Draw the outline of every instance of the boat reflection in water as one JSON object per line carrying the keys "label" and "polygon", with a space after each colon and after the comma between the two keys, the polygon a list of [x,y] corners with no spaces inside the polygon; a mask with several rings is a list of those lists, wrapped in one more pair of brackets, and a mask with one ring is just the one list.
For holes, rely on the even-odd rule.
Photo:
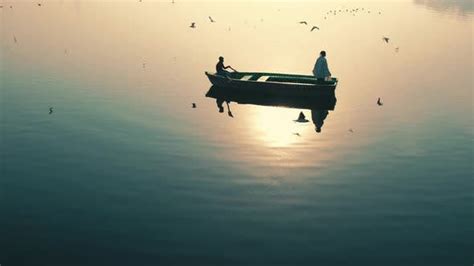
{"label": "boat reflection in water", "polygon": [[224,103],[226,103],[229,116],[233,117],[233,115],[229,105],[231,102],[235,102],[239,104],[250,104],[264,106],[283,107],[299,109],[307,109],[311,110],[311,119],[315,126],[315,131],[320,133],[325,120],[327,118],[329,111],[335,110],[336,100],[334,91],[322,93],[318,95],[307,96],[303,97],[299,96],[292,97],[287,95],[283,96],[275,95],[270,95],[232,90],[222,87],[212,86],[205,95],[207,97],[216,99],[216,102],[219,112],[224,112]]}

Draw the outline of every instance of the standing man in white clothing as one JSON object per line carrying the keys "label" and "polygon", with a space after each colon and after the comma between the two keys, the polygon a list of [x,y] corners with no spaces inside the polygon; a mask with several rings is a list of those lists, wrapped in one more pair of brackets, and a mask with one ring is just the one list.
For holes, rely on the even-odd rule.
{"label": "standing man in white clothing", "polygon": [[326,58],[326,54],[325,50],[320,52],[320,56],[317,60],[314,67],[313,72],[314,76],[316,77],[318,81],[325,81],[326,79],[327,78],[331,76],[331,74],[329,70],[328,65]]}

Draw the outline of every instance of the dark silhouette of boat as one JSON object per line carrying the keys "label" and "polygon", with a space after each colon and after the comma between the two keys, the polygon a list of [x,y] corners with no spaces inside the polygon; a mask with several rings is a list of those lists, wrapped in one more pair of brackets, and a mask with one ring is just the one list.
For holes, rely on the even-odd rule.
{"label": "dark silhouette of boat", "polygon": [[[275,94],[269,95],[262,95],[262,93],[251,90],[242,90],[230,89],[227,87],[212,86],[205,95],[207,97],[216,99],[217,106],[220,113],[224,113],[224,108],[223,104],[226,103],[229,117],[234,117],[229,105],[232,101],[241,104],[249,104],[265,106],[285,107],[299,109],[307,109],[311,110],[311,117],[315,127],[315,132],[320,133],[325,120],[328,116],[329,110],[334,110],[337,101],[334,90],[324,94],[303,97],[299,96],[287,96]],[[302,121],[296,120],[294,122],[300,122]],[[308,123],[308,120],[303,121]]]}
{"label": "dark silhouette of boat", "polygon": [[238,92],[251,92],[262,95],[303,96],[308,96],[334,93],[338,82],[337,78],[332,78],[327,81],[318,81],[314,76],[306,75],[271,73],[245,72],[232,72],[225,75],[212,74],[207,72],[204,72],[214,86],[226,88]]}
{"label": "dark silhouette of boat", "polygon": [[226,87],[212,86],[206,94],[206,96],[218,100],[222,100],[228,102],[235,102],[241,104],[250,104],[268,106],[278,106],[298,109],[323,110],[335,110],[336,99],[334,90],[323,94],[302,97],[299,95],[295,95],[267,94],[252,90],[230,89]]}

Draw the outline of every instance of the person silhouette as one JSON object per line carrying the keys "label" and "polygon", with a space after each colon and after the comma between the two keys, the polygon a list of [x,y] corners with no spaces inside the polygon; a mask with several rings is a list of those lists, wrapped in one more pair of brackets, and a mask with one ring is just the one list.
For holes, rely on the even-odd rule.
{"label": "person silhouette", "polygon": [[325,120],[328,114],[328,110],[311,110],[311,114],[313,122],[315,126],[315,131],[318,133],[320,133]]}
{"label": "person silhouette", "polygon": [[326,58],[326,52],[321,50],[319,58],[317,60],[313,69],[313,73],[314,75],[317,79],[317,81],[325,81],[326,79],[327,78],[331,76],[331,72],[329,71],[328,64]]}
{"label": "person silhouette", "polygon": [[229,68],[236,72],[238,72],[230,66],[225,66],[224,63],[224,57],[220,56],[219,59],[218,63],[216,65],[216,74],[218,75],[225,76],[229,78],[229,76],[230,72],[229,72],[224,69],[229,69]]}
{"label": "person silhouette", "polygon": [[224,99],[220,98],[217,98],[216,101],[217,106],[219,111],[219,113],[223,113],[224,111],[223,102],[224,104]]}

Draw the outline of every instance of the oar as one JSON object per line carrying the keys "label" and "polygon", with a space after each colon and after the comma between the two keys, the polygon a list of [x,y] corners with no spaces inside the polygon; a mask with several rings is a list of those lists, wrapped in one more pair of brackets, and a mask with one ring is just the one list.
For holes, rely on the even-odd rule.
{"label": "oar", "polygon": [[228,110],[228,115],[231,117],[233,117],[233,115],[230,109],[229,103],[227,100],[226,103]]}

